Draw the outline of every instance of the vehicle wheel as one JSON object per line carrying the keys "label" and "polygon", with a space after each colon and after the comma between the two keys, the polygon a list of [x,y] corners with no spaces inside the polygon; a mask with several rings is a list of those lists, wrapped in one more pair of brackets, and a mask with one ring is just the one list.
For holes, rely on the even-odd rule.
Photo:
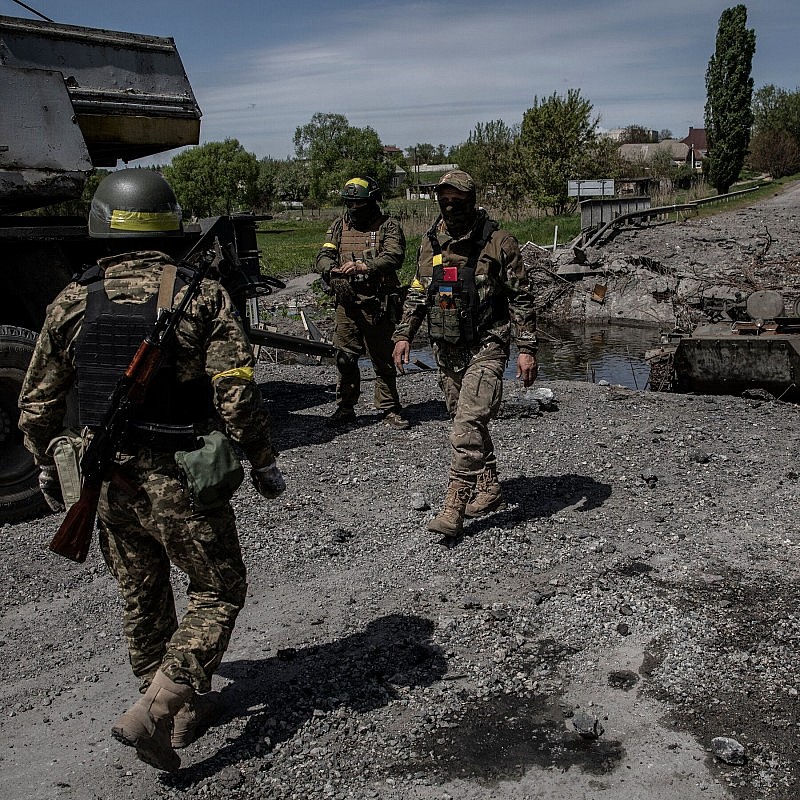
{"label": "vehicle wheel", "polygon": [[18,400],[24,377],[33,351],[36,335],[33,331],[23,328],[0,325],[0,523],[18,521],[46,513],[48,509],[38,485],[38,469],[31,455],[24,447],[22,434],[18,427]]}

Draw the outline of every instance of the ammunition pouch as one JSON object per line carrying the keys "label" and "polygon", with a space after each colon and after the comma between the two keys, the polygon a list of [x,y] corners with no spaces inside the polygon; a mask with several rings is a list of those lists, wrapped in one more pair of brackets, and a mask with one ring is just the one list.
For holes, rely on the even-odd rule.
{"label": "ammunition pouch", "polygon": [[65,507],[67,511],[80,497],[82,482],[81,478],[80,463],[84,449],[84,442],[82,436],[74,430],[65,430],[62,434],[52,439],[47,448],[46,452],[53,458],[62,492]]}
{"label": "ammunition pouch", "polygon": [[438,304],[429,305],[427,318],[428,322],[428,332],[430,340],[434,342],[443,342],[451,345],[470,346],[477,340],[477,330],[472,309],[453,307],[444,307]]}
{"label": "ammunition pouch", "polygon": [[383,297],[382,307],[385,318],[393,325],[397,325],[402,318],[403,309],[406,291],[401,287],[399,287]]}
{"label": "ammunition pouch", "polygon": [[244,479],[244,470],[228,438],[218,430],[210,433],[199,437],[200,446],[195,449],[187,451],[182,450],[175,453],[175,460],[186,480],[194,512],[202,514],[226,506]]}

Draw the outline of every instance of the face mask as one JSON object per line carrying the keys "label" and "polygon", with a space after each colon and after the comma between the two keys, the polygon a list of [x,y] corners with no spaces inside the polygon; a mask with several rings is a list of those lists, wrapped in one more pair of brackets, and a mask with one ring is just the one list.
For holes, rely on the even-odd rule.
{"label": "face mask", "polygon": [[367,223],[371,220],[375,212],[375,208],[373,203],[368,203],[359,207],[351,207],[347,208],[347,213],[351,222],[356,225]]}
{"label": "face mask", "polygon": [[455,236],[460,236],[464,234],[468,231],[475,219],[475,208],[473,203],[469,200],[453,199],[448,199],[439,201],[442,217],[449,233]]}

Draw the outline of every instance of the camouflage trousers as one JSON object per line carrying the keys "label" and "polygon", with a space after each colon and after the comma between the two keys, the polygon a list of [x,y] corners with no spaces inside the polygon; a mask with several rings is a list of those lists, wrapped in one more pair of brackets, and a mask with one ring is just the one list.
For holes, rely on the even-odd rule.
{"label": "camouflage trousers", "polygon": [[[143,691],[159,668],[174,682],[189,684],[201,693],[211,690],[211,677],[223,658],[238,614],[246,598],[246,576],[231,504],[201,516],[193,513],[172,454],[141,450],[137,457],[124,461],[122,472],[142,489],[134,495],[114,482],[104,485],[99,507],[100,544],[104,559],[119,585],[124,604],[124,631],[134,674],[141,679]],[[185,614],[178,622],[170,574],[172,563],[188,578],[188,601]]]}
{"label": "camouflage trousers", "polygon": [[508,356],[499,345],[491,344],[482,348],[445,348],[437,346],[436,357],[439,368],[439,384],[444,394],[446,406],[452,421],[449,439],[451,450],[450,479],[474,484],[478,475],[487,468],[496,468],[496,456],[489,430],[489,423],[496,416],[502,400],[503,376]]}
{"label": "camouflage trousers", "polygon": [[360,396],[360,371],[357,360],[366,353],[370,358],[375,372],[374,393],[374,407],[381,410],[397,410],[401,408],[396,382],[396,371],[392,356],[394,346],[391,338],[394,326],[390,319],[380,312],[377,301],[373,309],[368,305],[337,305],[335,315],[335,328],[333,344],[341,352],[337,360],[338,377],[336,400],[339,406],[354,408]]}

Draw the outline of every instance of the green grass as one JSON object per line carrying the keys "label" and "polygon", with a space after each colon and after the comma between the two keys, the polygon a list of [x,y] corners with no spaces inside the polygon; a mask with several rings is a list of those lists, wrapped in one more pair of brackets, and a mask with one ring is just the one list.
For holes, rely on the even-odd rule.
{"label": "green grass", "polygon": [[[341,213],[341,209],[323,209],[322,217],[284,220],[275,219],[259,223],[258,240],[265,275],[284,278],[308,273],[314,270],[316,256],[322,244],[330,221]],[[537,216],[519,220],[498,219],[503,227],[511,232],[523,246],[528,241],[548,247],[553,244],[555,228],[558,227],[558,244],[563,245],[577,237],[580,232],[580,215],[575,214],[563,217]],[[432,201],[417,201],[410,203],[391,201],[386,208],[387,212],[400,216],[407,243],[404,264],[400,272],[401,281],[406,284],[410,282],[415,272],[417,251],[422,237],[432,222],[437,209]],[[782,191],[784,186],[800,179],[800,175],[793,175],[761,185],[759,189],[732,200],[701,206],[697,214],[705,216],[746,206]],[[676,194],[659,204],[681,203],[697,197],[681,198]],[[755,180],[751,183],[738,184],[734,189],[741,190],[760,183]]]}
{"label": "green grass", "polygon": [[328,219],[314,219],[310,220],[270,220],[259,223],[257,236],[259,248],[262,254],[262,266],[264,274],[275,277],[289,277],[305,274],[314,271],[315,260],[323,242],[329,223]]}
{"label": "green grass", "polygon": [[[276,277],[290,277],[307,273],[314,270],[316,256],[323,242],[330,220],[322,219],[278,220],[261,221],[258,230],[258,245],[262,253],[263,273]],[[517,221],[502,220],[502,226],[516,236],[522,246],[529,240],[541,245],[552,245],[555,227],[558,226],[558,241],[562,244],[574,238],[580,232],[580,220],[578,215],[567,217],[541,217]],[[406,255],[400,274],[402,283],[410,283],[416,268],[416,255],[421,239],[432,220],[425,217],[404,219],[402,223],[406,237]]]}

